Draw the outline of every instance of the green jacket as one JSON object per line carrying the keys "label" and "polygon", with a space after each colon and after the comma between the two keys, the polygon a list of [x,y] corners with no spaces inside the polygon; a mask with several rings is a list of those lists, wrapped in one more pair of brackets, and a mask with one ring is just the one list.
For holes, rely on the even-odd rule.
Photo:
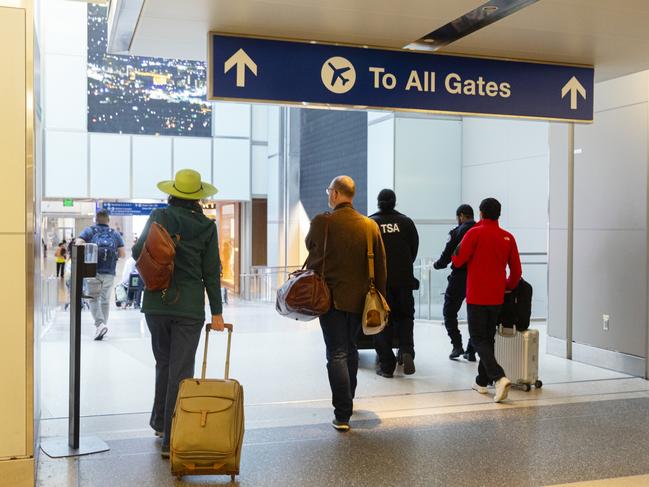
{"label": "green jacket", "polygon": [[163,302],[161,291],[144,291],[142,310],[144,314],[165,315],[205,319],[205,292],[207,292],[212,315],[222,314],[222,305],[220,283],[220,262],[216,224],[200,212],[170,205],[166,209],[156,210],[152,212],[141,236],[132,250],[133,258],[137,260],[147,237],[150,225],[154,221],[164,226],[172,236],[179,235],[181,240],[177,243],[172,284]]}

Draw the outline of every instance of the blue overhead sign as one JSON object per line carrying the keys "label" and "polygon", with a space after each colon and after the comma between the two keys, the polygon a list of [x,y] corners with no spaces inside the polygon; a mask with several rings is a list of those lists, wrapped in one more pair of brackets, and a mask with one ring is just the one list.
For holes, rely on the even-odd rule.
{"label": "blue overhead sign", "polygon": [[103,202],[101,205],[101,209],[107,210],[111,216],[148,216],[154,210],[160,208],[166,208],[168,204],[162,203],[143,203],[121,202]]}
{"label": "blue overhead sign", "polygon": [[399,110],[552,119],[585,122],[593,121],[593,67],[584,67],[443,55],[403,50],[389,50],[339,45],[210,34],[209,79],[209,98],[213,100],[231,100],[285,104],[306,104]]}

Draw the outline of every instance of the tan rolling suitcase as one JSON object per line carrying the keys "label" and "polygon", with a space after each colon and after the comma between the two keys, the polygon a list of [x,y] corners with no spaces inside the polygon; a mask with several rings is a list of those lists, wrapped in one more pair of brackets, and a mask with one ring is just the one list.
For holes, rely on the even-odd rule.
{"label": "tan rolling suitcase", "polygon": [[185,379],[180,383],[172,424],[170,452],[171,473],[179,477],[186,475],[230,475],[233,481],[239,473],[240,460],[244,431],[243,387],[235,380],[229,378],[229,366],[232,325],[227,323],[228,337],[224,379],[205,379],[210,324],[206,328],[204,355],[201,379]]}
{"label": "tan rolling suitcase", "polygon": [[528,329],[522,332],[516,331],[516,327],[509,328],[500,325],[495,338],[495,356],[497,361],[503,368],[507,377],[511,380],[513,385],[523,389],[528,392],[533,384],[537,388],[542,388],[542,382],[538,378],[539,334],[537,329]]}

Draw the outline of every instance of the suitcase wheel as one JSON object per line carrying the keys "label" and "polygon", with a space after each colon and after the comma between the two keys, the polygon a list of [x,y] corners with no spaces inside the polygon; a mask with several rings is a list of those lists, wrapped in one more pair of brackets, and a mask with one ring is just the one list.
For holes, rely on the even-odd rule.
{"label": "suitcase wheel", "polygon": [[543,386],[543,384],[541,380],[537,380],[534,385],[535,385],[536,388],[539,389]]}
{"label": "suitcase wheel", "polygon": [[523,389],[525,392],[529,392],[531,389],[531,385],[529,384],[525,384],[523,385]]}

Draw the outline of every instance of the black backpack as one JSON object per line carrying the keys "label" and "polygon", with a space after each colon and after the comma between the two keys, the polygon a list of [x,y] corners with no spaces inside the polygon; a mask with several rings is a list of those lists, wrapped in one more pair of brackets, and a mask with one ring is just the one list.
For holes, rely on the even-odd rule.
{"label": "black backpack", "polygon": [[524,331],[528,329],[530,325],[532,302],[532,297],[533,291],[532,287],[528,282],[521,278],[517,287],[510,293],[506,293],[503,305],[501,309],[499,322],[505,327],[511,328],[515,326],[517,331]]}

